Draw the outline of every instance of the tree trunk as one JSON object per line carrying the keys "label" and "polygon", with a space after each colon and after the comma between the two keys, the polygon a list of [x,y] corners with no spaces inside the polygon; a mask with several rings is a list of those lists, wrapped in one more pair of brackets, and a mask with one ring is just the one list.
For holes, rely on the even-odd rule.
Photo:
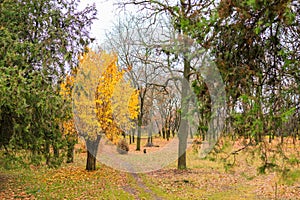
{"label": "tree trunk", "polygon": [[193,134],[191,126],[189,130],[189,131],[191,139],[193,139]]}
{"label": "tree trunk", "polygon": [[152,130],[153,132],[152,127],[151,125],[148,129],[148,134],[147,145],[145,146],[152,147],[153,146],[152,139]]}
{"label": "tree trunk", "polygon": [[68,142],[68,146],[67,149],[68,147],[67,152],[67,163],[73,163],[74,161],[74,149],[75,143],[71,142]]}
{"label": "tree trunk", "polygon": [[46,165],[48,165],[49,167],[50,161],[50,145],[48,141],[46,141],[45,152],[46,161]]}
{"label": "tree trunk", "polygon": [[184,56],[184,77],[182,82],[181,101],[181,118],[180,120],[181,124],[179,130],[178,137],[179,141],[178,158],[178,163],[177,168],[180,169],[185,169],[187,168],[186,161],[186,150],[187,146],[188,128],[188,122],[185,116],[188,112],[189,107],[189,103],[187,99],[188,95],[189,87],[189,81],[190,67],[190,63],[186,56]]}
{"label": "tree trunk", "polygon": [[77,135],[68,135],[66,136],[67,138],[67,163],[73,163],[74,161],[74,149],[75,145],[77,142]]}
{"label": "tree trunk", "polygon": [[96,140],[92,140],[88,139],[86,140],[87,154],[86,170],[88,171],[92,171],[96,170],[96,157],[98,149],[99,144],[101,137],[102,136],[98,135],[97,136]]}
{"label": "tree trunk", "polygon": [[181,123],[182,123],[180,127],[178,135],[179,141],[178,158],[178,163],[177,168],[180,169],[185,169],[187,168],[186,161],[186,154],[187,142],[188,130],[187,121],[186,119],[182,119]]}
{"label": "tree trunk", "polygon": [[93,153],[90,153],[90,151],[87,151],[87,157],[86,170],[88,171],[92,171],[96,170],[96,158]]}
{"label": "tree trunk", "polygon": [[139,123],[138,126],[137,143],[137,145],[136,150],[139,151],[140,151],[141,137],[141,123]]}
{"label": "tree trunk", "polygon": [[132,129],[132,143],[135,143],[135,129]]}
{"label": "tree trunk", "polygon": [[52,144],[54,156],[55,158],[59,158],[59,149],[57,145],[57,144],[54,143]]}
{"label": "tree trunk", "polygon": [[170,135],[170,130],[169,127],[166,131],[166,135],[167,141],[169,141]]}

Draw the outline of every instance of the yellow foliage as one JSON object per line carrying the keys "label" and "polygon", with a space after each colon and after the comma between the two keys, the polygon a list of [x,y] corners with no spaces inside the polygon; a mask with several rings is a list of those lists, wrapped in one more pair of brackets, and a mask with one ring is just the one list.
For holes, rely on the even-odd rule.
{"label": "yellow foliage", "polygon": [[74,121],[75,120],[71,119],[70,120],[63,122],[63,133],[66,135],[77,135],[76,127],[75,126]]}
{"label": "yellow foliage", "polygon": [[74,110],[76,114],[76,124],[79,124],[80,130],[91,138],[95,138],[98,134],[104,134],[107,138],[116,143],[119,136],[122,130],[127,130],[133,126],[132,120],[136,118],[138,114],[138,92],[132,88],[130,84],[123,81],[124,70],[119,70],[117,63],[117,56],[114,54],[109,54],[103,51],[98,52],[90,51],[81,57],[80,56],[78,73],[76,79],[75,89],[73,94],[74,98]]}
{"label": "yellow foliage", "polygon": [[63,99],[69,100],[71,97],[72,91],[72,87],[74,83],[74,77],[72,76],[67,76],[65,82],[62,82],[60,86],[61,87],[60,94],[61,95],[65,98]]}
{"label": "yellow foliage", "polygon": [[138,117],[138,91],[131,87],[130,83],[125,81],[121,80],[115,87],[112,99],[113,105],[112,109],[113,113],[113,116],[119,127],[126,131],[126,130],[130,130],[134,125],[133,121],[131,121]]}
{"label": "yellow foliage", "polygon": [[[61,88],[60,93],[66,101],[66,103],[70,103],[72,96],[71,98],[72,92],[72,88],[74,84],[74,77],[76,73],[77,72],[73,72],[73,74],[67,76],[64,82],[62,82],[60,86]],[[62,127],[64,135],[73,136],[77,135],[76,127],[75,126],[74,121],[73,119],[69,119],[69,120],[62,122]]]}
{"label": "yellow foliage", "polygon": [[136,90],[135,91],[131,93],[130,99],[129,101],[129,105],[130,119],[132,119],[132,120],[137,118],[139,113],[138,111],[139,107],[139,92],[140,91]]}
{"label": "yellow foliage", "polygon": [[95,92],[97,88],[99,76],[103,71],[103,65],[107,64],[101,52],[97,53],[93,51],[88,52],[79,57],[79,64],[76,77],[74,84],[74,88],[72,92],[73,101],[73,105],[74,119],[79,130],[81,135],[89,138],[90,139],[95,139],[97,135],[102,132],[101,125],[98,121],[96,115],[97,108],[96,110],[95,96]]}

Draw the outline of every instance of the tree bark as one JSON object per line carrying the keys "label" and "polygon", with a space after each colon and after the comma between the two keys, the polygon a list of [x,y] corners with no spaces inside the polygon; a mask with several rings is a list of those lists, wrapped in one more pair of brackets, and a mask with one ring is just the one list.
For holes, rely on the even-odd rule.
{"label": "tree bark", "polygon": [[170,130],[169,127],[166,131],[166,135],[167,141],[169,141],[170,135]]}
{"label": "tree bark", "polygon": [[178,135],[179,141],[178,158],[178,163],[177,168],[180,169],[185,169],[187,168],[186,161],[186,154],[187,142],[188,130],[187,121],[186,119],[182,119],[182,120],[180,128]]}
{"label": "tree bark", "polygon": [[92,171],[96,170],[96,157],[91,153],[89,152],[91,151],[87,151],[87,157],[86,170],[88,171]]}
{"label": "tree bark", "polygon": [[132,129],[132,143],[135,143],[135,129]]}
{"label": "tree bark", "polygon": [[68,147],[67,152],[67,163],[73,163],[74,161],[74,149],[75,143],[71,142],[68,142],[68,146],[67,149]]}
{"label": "tree bark", "polygon": [[77,135],[68,135],[66,136],[67,138],[67,163],[73,163],[74,161],[74,149],[75,145],[77,142]]}
{"label": "tree bark", "polygon": [[139,121],[138,125],[138,129],[137,140],[137,146],[136,150],[139,151],[140,151],[141,137],[141,124]]}
{"label": "tree bark", "polygon": [[92,171],[96,170],[96,157],[98,149],[99,144],[101,137],[102,136],[98,135],[97,136],[96,140],[92,140],[88,139],[86,140],[87,154],[86,170],[88,171]]}
{"label": "tree bark", "polygon": [[52,144],[54,156],[55,158],[59,158],[59,150],[58,145],[53,142]]}
{"label": "tree bark", "polygon": [[190,63],[186,56],[184,56],[184,77],[182,82],[181,101],[181,118],[180,120],[181,124],[179,130],[178,137],[179,141],[178,158],[178,163],[177,168],[180,169],[185,169],[187,168],[186,161],[186,150],[187,146],[188,128],[188,122],[184,115],[186,115],[188,112],[189,107],[189,103],[187,99],[188,95],[189,87],[189,79],[190,67]]}
{"label": "tree bark", "polygon": [[141,135],[141,127],[143,122],[143,118],[144,110],[143,111],[145,97],[147,90],[147,88],[145,88],[143,92],[140,95],[140,112],[138,116],[138,127],[137,142],[137,146],[136,150],[139,151],[140,151]]}
{"label": "tree bark", "polygon": [[50,146],[49,141],[46,141],[45,145],[46,143],[45,150],[46,164],[47,165],[49,166],[50,162]]}
{"label": "tree bark", "polygon": [[153,146],[152,139],[152,133],[153,129],[152,131],[152,126],[149,126],[148,131],[148,135],[147,142],[146,146],[148,147],[152,147]]}

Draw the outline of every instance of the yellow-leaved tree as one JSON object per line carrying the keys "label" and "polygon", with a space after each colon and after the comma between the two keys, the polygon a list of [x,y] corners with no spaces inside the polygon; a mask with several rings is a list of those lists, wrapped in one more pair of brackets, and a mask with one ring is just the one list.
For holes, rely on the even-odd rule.
{"label": "yellow-leaved tree", "polygon": [[[96,170],[96,157],[100,140],[104,136],[114,143],[116,143],[121,132],[133,126],[132,120],[135,119],[138,114],[138,105],[137,92],[127,83],[123,79],[123,75],[125,71],[119,69],[117,65],[117,55],[103,51],[99,51],[97,52],[89,50],[89,52],[85,54],[80,58],[78,71],[74,85],[73,100],[74,104],[73,108],[74,112],[74,117],[79,133],[86,141],[87,153],[87,159],[86,170]],[[126,91],[126,95],[124,95],[124,91]]]}
{"label": "yellow-leaved tree", "polygon": [[[115,86],[113,94],[111,104],[112,102],[112,107],[111,107],[113,115],[113,122],[115,122],[114,127],[118,129],[116,130],[120,135],[120,132],[127,131],[131,130],[134,126],[135,125],[134,120],[137,118],[138,114],[138,107],[139,103],[138,98],[138,92],[136,89],[132,88],[129,82],[125,82],[122,78]],[[110,134],[106,136],[114,143],[117,143],[119,138],[117,134],[114,134],[110,135]]]}
{"label": "yellow-leaved tree", "polygon": [[[77,132],[73,118],[73,116],[69,116],[68,120],[62,122],[62,126],[61,126],[64,137],[66,137],[67,141],[67,163],[70,163],[74,161],[74,147],[77,142],[78,136]],[[65,81],[61,83],[60,88],[61,86],[60,94],[64,99],[66,104],[70,105],[72,100],[72,89],[74,84],[74,80],[76,75],[76,69],[72,71],[71,75],[66,76],[66,77]]]}
{"label": "yellow-leaved tree", "polygon": [[98,119],[99,125],[101,128],[103,133],[105,133],[106,137],[113,142],[116,142],[117,138],[120,133],[120,129],[117,125],[118,123],[116,119],[115,120],[113,114],[114,112],[113,107],[115,107],[115,104],[118,104],[118,102],[113,102],[113,95],[117,85],[122,79],[124,72],[119,70],[116,64],[117,60],[117,56],[112,53],[109,57],[110,61],[106,67],[105,65],[105,69],[102,73],[99,79],[96,92],[96,114]]}

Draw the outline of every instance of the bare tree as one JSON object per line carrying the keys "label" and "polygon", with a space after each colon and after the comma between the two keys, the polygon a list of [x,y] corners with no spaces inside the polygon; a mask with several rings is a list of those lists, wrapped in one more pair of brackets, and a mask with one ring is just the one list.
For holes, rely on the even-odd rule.
{"label": "bare tree", "polygon": [[150,27],[142,23],[136,17],[127,15],[125,19],[119,21],[111,32],[107,34],[107,44],[110,49],[118,53],[119,57],[119,62],[121,66],[127,68],[129,72],[127,78],[135,88],[139,90],[139,99],[140,103],[139,112],[137,123],[138,134],[137,135],[137,145],[136,150],[140,151],[142,128],[140,128],[148,122],[144,119],[149,119],[150,116],[145,116],[150,114],[147,110],[152,104],[153,95],[149,100],[149,96],[154,93],[151,91],[156,87],[165,87],[162,85],[157,84],[159,78],[161,78],[159,75],[164,72],[160,69],[161,62],[156,54],[155,49],[149,48],[147,44],[152,44],[155,37],[155,27]]}
{"label": "bare tree", "polygon": [[[162,15],[171,20],[170,21],[171,27],[174,31],[175,39],[179,48],[165,48],[160,46],[163,53],[164,53],[168,56],[174,56],[176,60],[180,55],[183,68],[182,72],[181,97],[181,115],[180,126],[178,136],[179,140],[178,161],[178,169],[186,169],[186,152],[188,132],[189,132],[187,117],[182,116],[182,113],[188,113],[189,107],[189,103],[186,97],[189,96],[190,78],[193,73],[192,61],[190,45],[191,45],[189,38],[198,38],[197,43],[201,46],[206,48],[211,40],[207,37],[209,30],[207,27],[203,27],[203,32],[195,31],[188,28],[191,23],[198,24],[196,23],[208,16],[214,1],[197,1],[181,0],[176,2],[163,0],[129,0],[119,4],[123,6],[130,5],[137,5],[142,11],[146,10],[144,17],[152,20],[152,25],[156,25]],[[175,69],[168,68],[170,71]]]}

